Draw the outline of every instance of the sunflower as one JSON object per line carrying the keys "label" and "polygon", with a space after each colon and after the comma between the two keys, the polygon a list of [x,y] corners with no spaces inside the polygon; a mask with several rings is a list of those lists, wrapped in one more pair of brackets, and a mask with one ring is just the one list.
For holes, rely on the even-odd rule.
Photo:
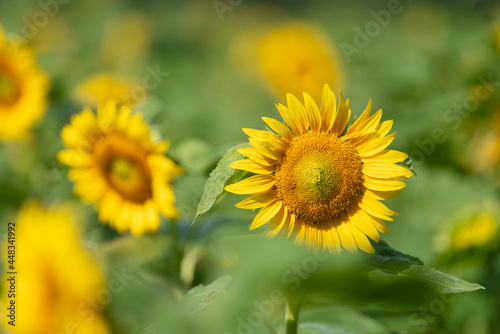
{"label": "sunflower", "polygon": [[391,220],[397,213],[389,209],[379,201],[396,197],[405,185],[401,180],[413,175],[410,171],[396,164],[406,159],[407,154],[385,148],[394,140],[395,133],[387,135],[392,126],[392,121],[380,122],[382,114],[381,109],[370,117],[371,99],[362,115],[346,130],[346,126],[350,118],[349,99],[344,103],[341,93],[338,107],[333,93],[326,84],[323,91],[320,110],[310,95],[304,93],[305,106],[292,94],[287,95],[287,107],[278,103],[277,108],[286,124],[271,118],[263,117],[264,122],[275,132],[250,129],[243,129],[253,147],[239,149],[238,152],[249,158],[231,163],[230,167],[256,174],[237,183],[226,186],[226,190],[236,194],[253,195],[235,205],[242,209],[260,209],[249,229],[255,229],[269,222],[267,229],[269,237],[273,237],[279,232],[288,230],[288,236],[295,232],[297,243],[306,243],[309,247],[329,249],[340,253],[340,246],[350,252],[357,252],[357,248],[372,254],[373,248],[367,237],[379,242],[379,232],[387,232],[388,228],[382,220]]}
{"label": "sunflower", "polygon": [[320,99],[322,87],[325,82],[339,88],[343,79],[337,55],[327,38],[323,36],[320,30],[302,23],[289,23],[277,27],[268,32],[260,41],[258,45],[258,57],[262,73],[269,83],[284,97],[288,92],[297,95],[307,91],[315,99]]}
{"label": "sunflower", "polygon": [[458,251],[476,247],[479,248],[487,245],[496,240],[498,229],[498,224],[494,216],[485,213],[481,213],[468,220],[462,222],[455,227],[451,235],[451,246]]}
{"label": "sunflower", "polygon": [[43,115],[45,111],[47,102],[47,94],[49,87],[49,83],[47,77],[37,68],[35,57],[32,51],[19,44],[14,44],[7,41],[6,36],[0,26],[0,140],[20,140],[25,139],[29,136],[31,128],[36,124]]}
{"label": "sunflower", "polygon": [[[79,234],[75,228],[71,212],[68,207],[55,207],[48,210],[43,208],[37,203],[29,203],[22,207],[15,222],[15,246],[17,250],[15,258],[14,267],[10,268],[11,263],[5,262],[4,266],[18,273],[15,278],[16,292],[15,297],[11,298],[4,292],[2,303],[6,308],[14,299],[16,311],[15,327],[7,323],[12,320],[5,315],[2,322],[8,333],[31,334],[66,333],[70,327],[72,332],[84,334],[106,334],[111,332],[101,312],[89,305],[88,300],[99,296],[105,289],[104,280],[96,265],[80,246]],[[8,291],[10,286],[8,279],[13,275],[8,272],[2,281],[2,291]],[[13,245],[6,242],[5,248]]]}
{"label": "sunflower", "polygon": [[111,73],[100,73],[83,81],[76,89],[74,95],[77,101],[84,105],[94,107],[110,99],[114,99],[119,104],[128,104],[132,105],[137,104],[146,98],[146,92],[141,85],[135,85],[130,81]]}
{"label": "sunflower", "polygon": [[128,230],[135,236],[151,231],[156,231],[159,227],[161,214],[171,219],[177,218],[178,213],[171,183],[174,177],[182,173],[181,168],[165,156],[168,146],[166,141],[154,142],[148,125],[143,122],[142,114],[132,114],[129,106],[124,105],[118,109],[115,101],[110,100],[98,107],[97,116],[89,108],[72,117],[71,122],[62,129],[62,137],[67,149],[58,153],[59,161],[71,167],[69,178],[75,182],[75,192],[86,202],[95,204],[99,212],[100,221],[108,223],[122,234]]}

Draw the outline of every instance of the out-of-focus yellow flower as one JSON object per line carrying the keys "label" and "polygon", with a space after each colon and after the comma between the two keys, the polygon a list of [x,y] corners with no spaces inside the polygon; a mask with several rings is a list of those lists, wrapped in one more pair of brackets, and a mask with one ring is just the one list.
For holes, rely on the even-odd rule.
{"label": "out-of-focus yellow flower", "polygon": [[358,248],[369,253],[375,252],[368,237],[377,242],[380,240],[379,233],[389,231],[383,220],[391,220],[397,213],[386,207],[381,201],[395,197],[406,184],[400,181],[413,175],[409,170],[396,164],[407,158],[407,154],[386,148],[394,139],[395,133],[388,135],[392,127],[392,121],[381,122],[382,109],[371,115],[371,99],[364,111],[351,126],[347,128],[351,114],[349,99],[344,101],[340,93],[338,105],[333,91],[325,84],[320,109],[308,93],[304,93],[304,105],[292,94],[287,95],[288,108],[280,103],[277,107],[286,124],[271,118],[262,118],[271,130],[267,131],[243,129],[253,147],[238,149],[247,158],[233,162],[230,167],[257,174],[225,187],[227,191],[242,195],[253,195],[235,205],[244,209],[260,209],[249,229],[254,229],[268,223],[268,235],[273,238],[281,231],[288,231],[288,236],[295,232],[296,243],[305,243],[312,248],[328,249],[338,253],[342,247],[350,252],[357,252]]}
{"label": "out-of-focus yellow flower", "polygon": [[[105,334],[111,332],[103,316],[96,310],[90,308],[82,313],[82,308],[89,298],[96,297],[104,288],[104,281],[95,263],[88,257],[79,244],[79,236],[75,228],[71,214],[67,208],[53,208],[45,211],[38,203],[29,203],[20,210],[15,227],[15,245],[18,250],[15,257],[16,285],[15,298],[8,298],[7,293],[3,293],[3,311],[10,305],[10,300],[15,300],[16,312],[15,327],[7,323],[12,320],[3,313],[2,322],[7,333],[32,334],[65,333],[69,330],[83,334]],[[7,274],[2,281],[2,291],[8,291],[10,284],[8,279],[11,275]],[[6,268],[10,263],[4,260]]]}
{"label": "out-of-focus yellow flower", "polygon": [[486,214],[479,214],[473,218],[463,222],[456,226],[452,232],[451,243],[453,248],[460,250],[468,249],[474,247],[482,247],[488,244],[495,239],[498,231],[498,224],[494,217]]}
{"label": "out-of-focus yellow flower", "polygon": [[181,168],[165,156],[168,146],[166,141],[154,142],[148,125],[143,121],[141,113],[132,115],[130,107],[125,105],[118,109],[115,101],[110,100],[98,107],[97,116],[89,108],[72,117],[71,122],[62,129],[62,137],[67,148],[59,153],[58,160],[71,167],[69,178],[75,182],[75,191],[85,202],[95,204],[99,212],[100,220],[109,224],[121,233],[128,231],[137,236],[146,232],[155,231],[159,228],[161,214],[173,220],[178,215],[171,181],[182,172]]}
{"label": "out-of-focus yellow flower", "polygon": [[43,116],[46,108],[47,100],[47,93],[49,89],[49,83],[46,75],[41,72],[36,64],[35,56],[32,51],[18,43],[14,44],[7,41],[6,36],[0,26],[0,140],[21,140],[29,137],[31,129]]}
{"label": "out-of-focus yellow flower", "polygon": [[258,54],[262,73],[274,89],[284,96],[288,93],[300,96],[303,92],[307,92],[316,100],[320,99],[323,86],[326,82],[335,89],[340,89],[342,84],[342,74],[337,55],[327,38],[318,30],[307,25],[298,23],[291,23],[272,29],[258,42]]}
{"label": "out-of-focus yellow flower", "polygon": [[475,134],[472,139],[464,157],[466,162],[474,173],[488,173],[493,172],[500,167],[500,111],[494,116],[492,118],[492,122],[486,127],[478,127]]}
{"label": "out-of-focus yellow flower", "polygon": [[75,98],[83,105],[94,107],[110,99],[114,100],[119,104],[128,104],[133,105],[142,101],[145,97],[145,89],[137,90],[140,94],[139,94],[133,89],[139,86],[135,85],[130,81],[116,75],[109,73],[100,73],[86,80],[79,85],[75,91]]}

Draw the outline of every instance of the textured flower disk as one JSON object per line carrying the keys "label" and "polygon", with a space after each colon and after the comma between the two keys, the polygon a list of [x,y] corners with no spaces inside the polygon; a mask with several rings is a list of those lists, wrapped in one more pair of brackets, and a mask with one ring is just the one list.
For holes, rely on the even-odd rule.
{"label": "textured flower disk", "polygon": [[143,122],[141,113],[132,115],[130,107],[125,105],[118,109],[114,100],[109,100],[98,108],[97,115],[87,109],[72,117],[71,124],[65,126],[62,131],[62,137],[67,148],[59,153],[58,158],[61,162],[71,167],[68,177],[75,182],[75,192],[86,202],[95,204],[99,212],[100,220],[108,223],[122,234],[129,230],[136,235],[158,230],[160,222],[160,214],[173,220],[178,214],[171,182],[174,178],[182,173],[181,168],[165,156],[168,146],[167,141],[153,142],[148,125]]}
{"label": "textured flower disk", "polygon": [[45,74],[41,72],[36,64],[36,60],[34,55],[31,50],[19,44],[9,43],[0,25],[0,140],[22,140],[29,137],[32,127],[41,119],[45,112],[47,101],[47,95],[49,88],[49,82]]}
{"label": "textured flower disk", "polygon": [[281,231],[289,236],[294,234],[296,242],[316,248],[326,248],[339,253],[341,246],[350,252],[356,252],[358,248],[369,253],[375,252],[367,236],[376,242],[380,241],[379,232],[389,231],[383,220],[391,220],[397,213],[389,209],[379,201],[395,197],[406,184],[400,181],[413,175],[410,171],[396,164],[408,158],[405,153],[386,149],[393,140],[396,133],[388,134],[392,126],[392,121],[381,122],[382,110],[370,116],[371,100],[360,117],[346,130],[351,112],[348,99],[344,102],[341,93],[338,105],[335,96],[326,84],[323,90],[320,109],[308,94],[304,92],[304,105],[292,94],[287,95],[287,107],[280,104],[276,107],[286,123],[267,117],[262,118],[272,131],[243,129],[253,147],[243,148],[238,151],[248,158],[231,163],[232,168],[248,171],[257,174],[226,187],[226,191],[244,195],[252,195],[235,206],[246,209],[260,209],[249,229],[255,229],[269,222],[267,229],[269,237],[274,237]]}

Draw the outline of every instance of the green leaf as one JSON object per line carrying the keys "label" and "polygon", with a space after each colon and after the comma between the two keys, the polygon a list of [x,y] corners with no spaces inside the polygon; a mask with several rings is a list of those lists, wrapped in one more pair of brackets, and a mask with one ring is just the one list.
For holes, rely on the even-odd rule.
{"label": "green leaf", "polygon": [[355,310],[340,306],[329,306],[325,307],[317,308],[302,311],[299,320],[299,334],[332,333],[351,333],[355,334],[362,333],[378,334],[385,333],[395,333],[390,331],[377,321]]}
{"label": "green leaf", "polygon": [[226,275],[219,278],[210,284],[205,286],[201,285],[195,287],[188,291],[182,302],[184,309],[188,310],[190,314],[195,313],[207,307],[212,306],[210,305],[224,296],[227,295],[226,291],[227,287],[233,279],[233,276]]}
{"label": "green leaf", "polygon": [[388,246],[385,242],[381,241],[379,244],[375,245],[376,253],[369,257],[374,268],[367,274],[373,279],[384,282],[394,282],[406,279],[413,280],[420,280],[430,284],[438,293],[459,293],[473,291],[485,288],[480,285],[475,283],[471,283],[461,279],[426,266],[419,259],[399,252]]}
{"label": "green leaf", "polygon": [[251,146],[249,143],[242,143],[230,148],[224,155],[210,175],[205,185],[203,193],[197,208],[196,215],[193,222],[202,214],[210,210],[216,200],[224,192],[224,187],[228,181],[232,183],[236,182],[245,176],[248,172],[239,171],[235,174],[235,169],[229,167],[229,164],[235,161],[242,159],[244,156],[237,152],[238,149]]}

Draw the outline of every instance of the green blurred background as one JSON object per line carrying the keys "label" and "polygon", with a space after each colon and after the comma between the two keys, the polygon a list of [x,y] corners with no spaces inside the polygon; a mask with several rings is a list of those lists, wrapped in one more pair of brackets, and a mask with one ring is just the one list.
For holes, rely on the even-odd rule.
{"label": "green blurred background", "polygon": [[[500,313],[499,206],[500,175],[497,156],[481,147],[500,137],[500,4],[496,1],[400,1],[397,13],[362,47],[356,46],[357,28],[363,30],[375,19],[372,13],[387,9],[391,1],[204,1],[162,1],[72,0],[54,7],[43,7],[48,2],[23,0],[0,2],[0,22],[12,38],[23,38],[30,29],[37,32],[25,41],[36,50],[40,67],[49,75],[52,85],[47,113],[37,127],[32,142],[0,144],[0,215],[2,222],[10,220],[24,201],[37,198],[46,203],[74,197],[66,169],[54,158],[61,147],[60,130],[82,107],[74,92],[81,82],[98,73],[116,73],[139,85],[150,70],[160,70],[164,75],[157,87],[147,92],[147,98],[137,107],[162,135],[171,141],[170,156],[185,169],[185,175],[175,182],[178,206],[182,214],[180,232],[193,263],[187,284],[171,277],[168,229],[165,225],[159,235],[135,239],[117,234],[99,223],[91,207],[82,205],[79,210],[86,223],[83,238],[91,250],[106,263],[108,277],[114,267],[131,266],[139,278],[127,293],[116,296],[107,309],[108,318],[116,333],[218,332],[223,326],[214,325],[213,331],[202,324],[223,322],[251,312],[252,288],[235,287],[232,295],[201,315],[177,316],[175,289],[185,290],[200,283],[208,284],[224,273],[246,278],[237,282],[272,281],[293,263],[294,255],[288,257],[277,246],[249,248],[255,258],[273,259],[258,264],[246,263],[231,252],[244,253],[247,246],[221,242],[226,234],[244,233],[253,238],[257,233],[245,232],[254,214],[233,208],[238,196],[227,196],[191,226],[207,175],[228,148],[247,139],[241,128],[265,128],[259,117],[278,117],[273,103],[284,102],[284,98],[272,92],[259,76],[250,72],[237,51],[242,44],[252,48],[252,41],[240,41],[244,33],[281,22],[299,21],[323,31],[337,56],[339,69],[344,79],[339,86],[344,96],[350,98],[353,115],[360,115],[371,96],[374,110],[383,108],[383,120],[393,119],[397,136],[391,147],[409,153],[417,177],[410,178],[402,194],[387,204],[400,215],[387,225],[392,230],[382,238],[396,250],[419,257],[426,265],[482,285],[487,289],[462,295],[438,312],[427,311],[436,297],[423,298],[415,305],[389,309],[377,306],[380,298],[369,304],[354,306],[340,299],[325,317],[342,323],[333,333],[500,333],[498,317]],[[455,236],[480,234],[484,220],[490,225],[480,237],[458,242]],[[47,23],[37,25],[32,18],[40,9],[50,15]],[[346,44],[359,50],[346,57]],[[485,99],[477,97],[477,89],[490,93]],[[352,317],[354,325],[340,321]],[[172,331],[162,331],[166,322]],[[275,260],[285,262],[274,267]],[[265,326],[254,332],[266,332]]]}

